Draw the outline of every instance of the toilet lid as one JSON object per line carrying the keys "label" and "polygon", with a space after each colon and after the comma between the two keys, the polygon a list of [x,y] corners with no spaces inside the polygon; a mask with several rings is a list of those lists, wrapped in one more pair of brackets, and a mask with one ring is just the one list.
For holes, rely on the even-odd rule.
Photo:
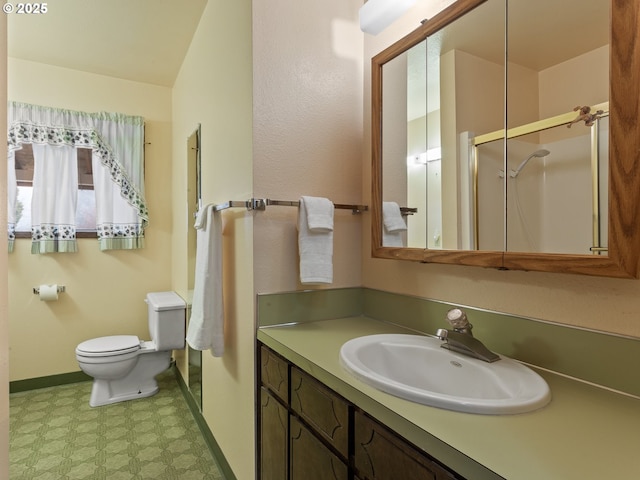
{"label": "toilet lid", "polygon": [[76,350],[79,354],[87,356],[96,356],[119,355],[134,352],[140,348],[140,341],[138,337],[134,335],[116,335],[96,338],[85,341],[78,345]]}

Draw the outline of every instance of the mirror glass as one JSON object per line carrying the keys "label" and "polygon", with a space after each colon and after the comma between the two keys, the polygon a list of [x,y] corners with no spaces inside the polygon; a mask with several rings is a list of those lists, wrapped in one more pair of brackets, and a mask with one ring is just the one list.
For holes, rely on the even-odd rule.
{"label": "mirror glass", "polygon": [[[382,66],[382,155],[383,201],[418,210],[404,216],[408,231],[394,234],[383,229],[383,245],[436,249],[475,249],[475,182],[472,153],[469,143],[477,135],[482,135],[503,128],[505,120],[505,0],[489,0],[431,35],[410,49]],[[495,212],[498,218],[503,210],[503,195],[483,197],[483,208]],[[501,170],[502,152],[495,152]]]}
{"label": "mirror glass", "polygon": [[[187,246],[188,268],[187,278],[189,292],[192,293],[194,288],[195,274],[196,244],[196,231],[193,227],[193,221],[201,203],[201,159],[200,150],[201,128],[199,124],[197,129],[187,138],[187,199],[186,199],[188,214]],[[198,407],[202,410],[202,352],[194,349],[187,344],[188,366],[188,387]],[[186,319],[190,319],[190,302]]]}
{"label": "mirror glass", "polygon": [[[438,250],[495,251],[585,254],[607,254],[608,197],[609,2],[604,0],[532,1],[506,0],[487,0],[453,21],[427,35],[410,48],[382,65],[381,143],[383,212],[389,203],[418,210],[402,217],[408,229],[391,232],[380,222],[382,246]],[[585,35],[575,25],[584,25]]]}
{"label": "mirror glass", "polygon": [[[535,0],[509,0],[508,19],[507,174],[507,251],[578,254],[605,253],[607,242],[607,203],[609,84],[609,44],[610,6],[607,0]],[[578,35],[582,27],[588,35]]]}

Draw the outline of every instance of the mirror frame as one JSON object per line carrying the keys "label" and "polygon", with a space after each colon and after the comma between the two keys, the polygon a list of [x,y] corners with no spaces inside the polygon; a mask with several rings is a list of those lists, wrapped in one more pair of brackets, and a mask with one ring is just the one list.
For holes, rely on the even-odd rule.
{"label": "mirror frame", "polygon": [[371,201],[372,221],[372,257],[429,263],[477,266],[501,269],[580,274],[624,278],[639,278],[640,268],[640,202],[640,33],[636,28],[640,23],[640,0],[610,0],[610,86],[609,90],[610,118],[609,147],[609,204],[608,255],[579,255],[498,251],[456,250],[443,250],[416,248],[382,247],[382,69],[383,65],[487,0],[459,0],[371,59],[371,75],[372,109],[371,115],[372,141],[372,197]]}

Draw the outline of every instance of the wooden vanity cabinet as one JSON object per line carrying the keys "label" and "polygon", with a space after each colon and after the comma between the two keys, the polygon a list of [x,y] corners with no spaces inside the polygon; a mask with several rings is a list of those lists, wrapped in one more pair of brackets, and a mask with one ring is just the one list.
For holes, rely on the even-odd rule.
{"label": "wooden vanity cabinet", "polygon": [[260,400],[258,414],[258,480],[464,480],[409,443],[337,394],[313,377],[291,364],[264,345],[259,345],[259,384]]}
{"label": "wooden vanity cabinet", "polygon": [[316,435],[309,429],[295,416],[290,416],[290,480],[349,480],[349,470],[347,465],[321,442]]}
{"label": "wooden vanity cabinet", "polygon": [[325,386],[310,376],[295,367],[291,367],[291,410],[311,427],[316,434],[327,444],[331,447],[344,462],[348,462],[349,426],[349,416],[350,406],[347,402]]}
{"label": "wooden vanity cabinet", "polygon": [[287,447],[289,426],[288,411],[266,388],[260,387],[260,422],[259,427],[261,434],[260,439],[259,463],[260,479],[265,480],[282,480],[287,478],[288,462],[288,451]]}
{"label": "wooden vanity cabinet", "polygon": [[356,410],[354,420],[354,466],[360,480],[405,480],[409,479],[432,480],[453,480],[462,478],[444,468],[410,445],[400,437],[362,412]]}
{"label": "wooden vanity cabinet", "polygon": [[261,384],[276,396],[284,405],[288,405],[289,379],[289,366],[287,361],[266,347],[261,347],[260,362],[260,380]]}
{"label": "wooden vanity cabinet", "polygon": [[260,381],[259,392],[260,396],[259,411],[259,428],[260,436],[259,440],[258,461],[259,478],[263,480],[282,480],[287,479],[288,465],[288,446],[289,424],[288,402],[289,382],[289,366],[286,361],[267,348],[262,347],[260,351],[260,366],[259,371]]}
{"label": "wooden vanity cabinet", "polygon": [[291,480],[348,480],[349,436],[349,420],[350,404],[319,382],[296,367],[291,365],[290,390],[290,405],[293,414],[290,418],[290,434]]}

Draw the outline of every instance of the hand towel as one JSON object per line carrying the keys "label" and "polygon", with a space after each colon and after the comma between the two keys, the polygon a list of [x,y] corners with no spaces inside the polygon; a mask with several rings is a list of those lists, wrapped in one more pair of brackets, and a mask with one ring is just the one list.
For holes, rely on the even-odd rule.
{"label": "hand towel", "polygon": [[330,284],[333,280],[333,226],[334,206],[332,202],[325,198],[302,196],[299,201],[298,218],[298,241],[300,260],[300,280],[302,284]]}
{"label": "hand towel", "polygon": [[399,205],[395,202],[383,202],[383,246],[392,247],[403,247],[404,246],[403,234],[407,229],[406,223],[402,217]]}
{"label": "hand towel", "polygon": [[197,229],[196,246],[195,279],[191,311],[186,341],[191,347],[197,350],[206,350],[210,349],[213,356],[218,357],[222,356],[224,352],[224,318],[222,280],[222,227],[221,214],[214,210],[214,206],[210,204],[200,210],[196,218],[195,227]]}

